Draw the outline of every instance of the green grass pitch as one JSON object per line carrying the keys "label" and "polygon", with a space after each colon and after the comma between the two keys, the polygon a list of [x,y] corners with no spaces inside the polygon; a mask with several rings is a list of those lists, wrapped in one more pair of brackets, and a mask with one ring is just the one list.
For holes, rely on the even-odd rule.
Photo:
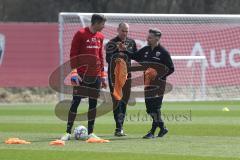
{"label": "green grass pitch", "polygon": [[[58,138],[65,132],[66,122],[59,120],[54,113],[54,104],[28,104],[6,105],[0,104],[0,160],[50,160],[95,159],[102,160],[129,159],[133,160],[142,159],[148,159],[181,160],[234,160],[240,159],[240,101],[235,101],[231,102],[228,101],[224,102],[164,102],[163,109],[164,119],[170,132],[163,138],[158,138],[147,140],[141,138],[150,128],[151,121],[145,112],[145,107],[144,103],[139,103],[135,106],[128,106],[125,127],[125,131],[129,136],[118,138],[113,136],[114,126],[115,128],[112,112],[96,119],[95,128],[95,133],[102,138],[108,139],[112,142],[101,144],[89,144],[83,141],[72,140],[68,142],[62,147],[50,146],[49,142]],[[16,137],[31,141],[31,145],[7,145],[3,142],[10,137]],[[81,104],[78,112],[86,111],[87,104]],[[223,107],[227,107],[231,110],[227,112],[222,111]],[[85,127],[87,122],[81,122]],[[79,122],[75,122],[75,126],[81,123]]]}

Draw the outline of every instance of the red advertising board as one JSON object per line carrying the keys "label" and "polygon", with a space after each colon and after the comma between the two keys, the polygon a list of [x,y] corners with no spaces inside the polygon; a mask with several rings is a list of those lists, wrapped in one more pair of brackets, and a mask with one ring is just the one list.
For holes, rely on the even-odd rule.
{"label": "red advertising board", "polygon": [[54,68],[56,68],[59,63],[58,38],[58,24],[40,23],[0,23],[0,33],[5,36],[5,53],[2,60],[2,64],[0,66],[0,87],[19,87],[38,86],[42,87],[44,86],[48,86],[48,78]]}

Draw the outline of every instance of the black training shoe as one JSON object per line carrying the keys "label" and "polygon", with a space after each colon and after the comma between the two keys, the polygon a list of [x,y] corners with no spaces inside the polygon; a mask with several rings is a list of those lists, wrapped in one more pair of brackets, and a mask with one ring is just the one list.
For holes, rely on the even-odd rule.
{"label": "black training shoe", "polygon": [[120,137],[125,136],[126,136],[128,135],[124,133],[122,129],[121,131],[115,131],[114,136]]}
{"label": "black training shoe", "polygon": [[149,139],[156,138],[153,136],[155,135],[150,132],[149,132],[144,136],[141,138],[145,139]]}
{"label": "black training shoe", "polygon": [[169,129],[165,128],[159,132],[157,137],[162,137],[169,132],[168,131],[168,130]]}

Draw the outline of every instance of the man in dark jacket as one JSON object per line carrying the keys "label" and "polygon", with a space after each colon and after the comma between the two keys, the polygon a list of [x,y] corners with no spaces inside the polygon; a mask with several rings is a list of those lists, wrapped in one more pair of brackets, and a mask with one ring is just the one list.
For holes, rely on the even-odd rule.
{"label": "man in dark jacket", "polygon": [[[115,60],[120,57],[124,59],[128,66],[132,65],[131,64],[131,59],[129,59],[128,55],[131,54],[135,53],[137,50],[135,41],[132,39],[127,37],[129,30],[129,26],[127,23],[121,22],[123,23],[120,23],[117,30],[118,34],[117,36],[109,41],[106,46],[106,60],[108,64],[108,78],[109,86],[111,93],[113,103],[113,107],[114,119],[116,123],[116,127],[114,135],[119,137],[123,136],[127,136],[126,135],[123,130],[123,126],[124,120],[126,113],[126,107],[130,96],[131,88],[131,73],[129,73],[127,78],[128,78],[122,90],[123,94],[123,96],[121,100],[116,100],[116,99],[113,95],[114,84],[115,80],[114,73],[115,64],[116,66]],[[118,50],[119,46],[125,46],[125,51],[122,51]]]}
{"label": "man in dark jacket", "polygon": [[[150,130],[143,138],[150,139],[150,138],[154,138],[154,134],[156,130],[159,126],[160,130],[157,137],[163,137],[168,131],[168,130],[165,126],[163,121],[161,117],[161,108],[166,82],[166,77],[174,72],[174,66],[170,55],[168,51],[161,45],[159,41],[161,37],[161,31],[157,29],[150,29],[148,35],[147,39],[148,45],[142,48],[137,52],[131,55],[130,58],[134,59],[147,68],[145,72],[145,83],[149,77],[147,77],[149,73],[155,76],[150,78],[152,78],[150,85],[149,84],[145,85],[145,96],[146,112],[153,118],[152,127]],[[157,81],[158,83],[160,88],[158,92],[157,93],[150,96],[149,97],[149,93],[154,93],[148,91],[154,88],[152,84],[156,83]],[[154,69],[149,66],[155,66],[152,64],[157,64],[161,66]],[[160,70],[163,68],[167,69],[163,72]]]}

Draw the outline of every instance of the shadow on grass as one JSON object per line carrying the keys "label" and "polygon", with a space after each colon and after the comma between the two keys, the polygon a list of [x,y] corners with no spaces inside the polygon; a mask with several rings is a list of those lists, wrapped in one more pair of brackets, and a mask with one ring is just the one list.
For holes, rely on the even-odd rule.
{"label": "shadow on grass", "polygon": [[111,141],[118,141],[133,140],[138,140],[136,139],[142,140],[142,137],[140,136],[133,137],[127,136],[119,137],[115,137],[107,135],[103,135],[99,137],[101,137],[101,138],[110,140]]}

